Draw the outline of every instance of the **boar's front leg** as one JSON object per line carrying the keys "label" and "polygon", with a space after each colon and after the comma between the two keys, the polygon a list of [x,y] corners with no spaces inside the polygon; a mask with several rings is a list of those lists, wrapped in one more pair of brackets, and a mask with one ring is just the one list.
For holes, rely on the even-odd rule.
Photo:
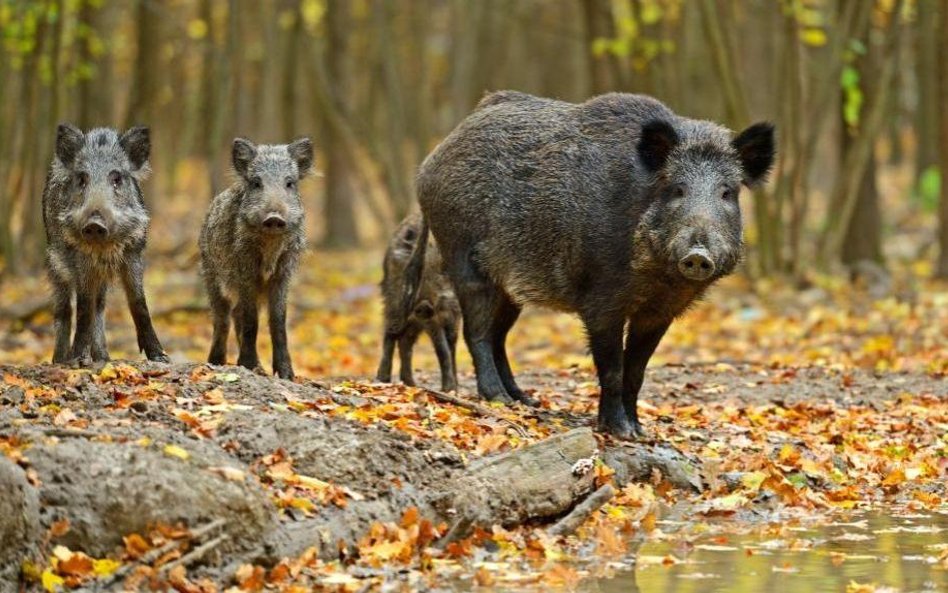
{"label": "boar's front leg", "polygon": [[223,365],[227,363],[227,345],[230,328],[230,317],[232,309],[231,303],[223,294],[216,278],[206,271],[207,288],[213,321],[213,332],[212,343],[208,358],[208,363],[216,365]]}
{"label": "boar's front leg", "polygon": [[664,324],[657,328],[644,330],[635,327],[630,323],[625,346],[623,366],[623,389],[622,402],[625,413],[631,424],[636,436],[644,436],[644,432],[639,421],[637,413],[637,404],[638,394],[643,384],[645,368],[660,341],[668,328],[668,324]]}
{"label": "boar's front leg", "polygon": [[155,332],[147,305],[143,284],[144,265],[140,253],[129,255],[125,266],[122,271],[122,282],[131,314],[135,325],[139,350],[144,352],[148,360],[162,362],[170,362],[170,358],[165,352]]}
{"label": "boar's front leg", "polygon": [[105,330],[105,312],[108,288],[104,283],[96,293],[94,310],[95,312],[93,336],[91,351],[93,361],[98,362],[102,362],[111,360],[107,348]]}
{"label": "boar's front leg", "polygon": [[54,326],[56,338],[53,359],[53,363],[65,363],[69,358],[72,327],[72,298],[73,290],[69,283],[62,281],[55,277],[50,277],[53,288],[54,314]]}
{"label": "boar's front leg", "polygon": [[70,360],[79,365],[86,366],[91,363],[91,348],[93,340],[95,317],[95,295],[99,287],[79,284],[76,290],[76,330],[70,355]]}
{"label": "boar's front leg", "polygon": [[239,350],[238,365],[242,366],[257,372],[261,370],[257,349],[257,341],[259,317],[256,287],[250,286],[241,288],[233,315],[238,335]]}
{"label": "boar's front leg", "polygon": [[273,352],[273,370],[275,374],[284,379],[291,380],[295,377],[289,352],[286,322],[287,314],[287,296],[289,279],[282,277],[272,279],[268,297],[269,327]]}
{"label": "boar's front leg", "polygon": [[598,416],[598,430],[622,438],[630,437],[633,433],[633,427],[624,410],[622,400],[623,378],[623,361],[622,338],[624,324],[622,320],[615,321],[592,318],[584,320],[589,337],[590,345],[600,384],[601,391]]}

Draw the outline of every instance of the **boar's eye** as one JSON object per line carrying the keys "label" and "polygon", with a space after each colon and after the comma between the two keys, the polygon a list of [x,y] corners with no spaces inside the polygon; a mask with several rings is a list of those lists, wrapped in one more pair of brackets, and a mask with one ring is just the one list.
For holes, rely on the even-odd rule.
{"label": "boar's eye", "polygon": [[123,183],[123,179],[121,173],[118,171],[114,170],[109,173],[109,182],[115,189],[119,189]]}
{"label": "boar's eye", "polygon": [[288,179],[285,184],[286,189],[290,190],[294,190],[296,187],[296,181],[292,179]]}
{"label": "boar's eye", "polygon": [[88,185],[89,179],[89,174],[84,171],[77,173],[76,180],[77,184],[80,189],[84,189]]}
{"label": "boar's eye", "polygon": [[254,177],[254,178],[250,180],[250,184],[253,189],[262,189],[263,185],[261,178],[257,177]]}
{"label": "boar's eye", "polygon": [[686,193],[684,185],[679,184],[672,187],[672,196],[675,198],[684,198]]}

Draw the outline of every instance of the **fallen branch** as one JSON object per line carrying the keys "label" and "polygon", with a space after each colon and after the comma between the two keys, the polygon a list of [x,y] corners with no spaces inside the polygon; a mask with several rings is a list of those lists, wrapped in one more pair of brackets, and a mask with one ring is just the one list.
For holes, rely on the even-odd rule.
{"label": "fallen branch", "polygon": [[611,484],[605,484],[589,496],[574,508],[571,512],[561,519],[548,530],[548,533],[555,536],[566,536],[575,532],[591,515],[597,511],[610,500],[615,495],[615,491]]}
{"label": "fallen branch", "polygon": [[523,438],[528,438],[529,434],[524,427],[516,422],[505,417],[499,413],[484,405],[447,393],[426,388],[421,388],[425,394],[445,403],[449,403],[469,410],[479,415],[493,418],[509,424]]}
{"label": "fallen branch", "polygon": [[230,538],[225,534],[223,534],[197,547],[178,559],[161,567],[160,572],[163,575],[167,574],[172,570],[180,566],[188,566],[201,559],[218,546]]}
{"label": "fallen branch", "polygon": [[191,531],[187,539],[177,540],[172,540],[143,554],[137,561],[124,564],[109,577],[95,583],[96,591],[100,588],[105,588],[122,580],[138,566],[148,566],[169,552],[182,548],[186,543],[198,540],[209,533],[226,525],[226,519],[217,519],[201,527]]}
{"label": "fallen branch", "polygon": [[574,472],[574,466],[578,461],[591,458],[599,446],[590,428],[580,428],[556,435],[529,445],[495,456],[484,458],[471,463],[466,473],[453,482],[431,501],[444,520],[454,522],[444,542],[464,538],[474,526],[487,528],[496,524],[504,526],[519,525],[536,520],[548,520],[562,515],[572,508],[594,488],[595,472]]}
{"label": "fallen branch", "polygon": [[629,482],[646,482],[651,479],[655,470],[659,471],[662,477],[677,488],[699,492],[705,490],[697,462],[669,444],[660,443],[623,442],[614,445],[606,446],[603,452],[603,461],[616,472],[616,481],[621,486]]}

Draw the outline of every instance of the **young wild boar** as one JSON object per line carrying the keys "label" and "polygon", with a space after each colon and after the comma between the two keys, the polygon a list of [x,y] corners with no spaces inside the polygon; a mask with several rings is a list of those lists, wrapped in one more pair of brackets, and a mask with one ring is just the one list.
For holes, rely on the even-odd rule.
{"label": "young wild boar", "polygon": [[208,359],[211,364],[226,364],[228,336],[232,314],[239,347],[238,365],[257,370],[260,366],[256,345],[258,329],[258,303],[265,299],[268,305],[270,335],[273,349],[273,371],[283,379],[292,379],[294,375],[288,348],[286,325],[287,294],[290,280],[305,246],[304,213],[298,187],[300,181],[311,169],[313,162],[313,147],[309,138],[301,138],[288,145],[257,145],[238,137],[233,144],[232,161],[238,178],[235,184],[214,198],[202,228],[200,239],[201,264],[213,317],[213,340]]}
{"label": "young wild boar", "polygon": [[[43,194],[43,214],[48,246],[46,261],[53,292],[56,341],[53,362],[60,363],[68,361],[83,365],[109,359],[105,334],[105,306],[108,287],[116,276],[121,280],[136,329],[139,348],[149,360],[169,362],[153,328],[143,288],[143,257],[149,221],[140,186],[149,173],[150,138],[148,128],[135,127],[120,135],[113,129],[98,128],[85,133],[70,124],[58,125],[54,157]],[[71,345],[73,294],[75,298],[76,323],[75,335]]]}
{"label": "young wild boar", "polygon": [[455,354],[461,311],[448,279],[441,272],[441,258],[436,244],[425,245],[419,289],[412,299],[406,303],[404,271],[418,243],[421,229],[421,215],[416,213],[406,218],[395,231],[385,254],[381,287],[384,303],[384,321],[383,352],[377,375],[377,381],[390,382],[394,349],[397,342],[399,351],[401,380],[406,385],[415,385],[412,373],[412,350],[422,332],[427,333],[433,343],[440,367],[443,392],[457,389],[457,380]]}
{"label": "young wild boar", "polygon": [[[740,187],[761,184],[774,161],[774,129],[769,123],[754,124],[736,136],[717,124],[680,117],[653,97],[609,93],[578,105],[509,91],[490,94],[425,160],[418,175],[418,196],[425,221],[420,242],[425,242],[430,225],[462,307],[465,340],[474,360],[479,393],[488,399],[506,401],[524,398],[511,373],[504,345],[507,333],[527,302],[579,314],[586,328],[601,387],[598,424],[601,431],[624,437],[641,434],[636,405],[647,362],[670,324],[716,280],[732,271],[742,256],[742,217],[738,198]],[[416,290],[421,264],[417,251],[406,273],[409,288]]]}

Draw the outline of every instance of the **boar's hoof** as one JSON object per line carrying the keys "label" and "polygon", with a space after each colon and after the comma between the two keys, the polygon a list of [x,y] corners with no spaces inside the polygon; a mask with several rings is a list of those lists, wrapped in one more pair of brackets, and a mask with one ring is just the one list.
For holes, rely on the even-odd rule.
{"label": "boar's hoof", "polygon": [[523,391],[518,389],[516,392],[511,393],[511,396],[517,401],[528,407],[538,407],[540,404],[539,400],[535,398]]}
{"label": "boar's hoof", "polygon": [[635,430],[632,424],[623,413],[614,414],[604,413],[601,407],[598,420],[598,431],[602,433],[611,435],[618,438],[629,439],[635,436]]}
{"label": "boar's hoof", "polygon": [[66,364],[71,367],[77,369],[82,368],[86,368],[92,366],[93,362],[91,355],[89,353],[85,353],[85,354],[74,356],[68,360]]}
{"label": "boar's hoof", "polygon": [[171,358],[167,353],[163,352],[159,352],[159,353],[147,356],[148,360],[155,362],[166,363],[171,363]]}
{"label": "boar's hoof", "polygon": [[482,394],[483,398],[490,402],[498,402],[502,403],[506,405],[510,405],[515,401],[505,392],[499,392],[497,393],[486,393]]}

